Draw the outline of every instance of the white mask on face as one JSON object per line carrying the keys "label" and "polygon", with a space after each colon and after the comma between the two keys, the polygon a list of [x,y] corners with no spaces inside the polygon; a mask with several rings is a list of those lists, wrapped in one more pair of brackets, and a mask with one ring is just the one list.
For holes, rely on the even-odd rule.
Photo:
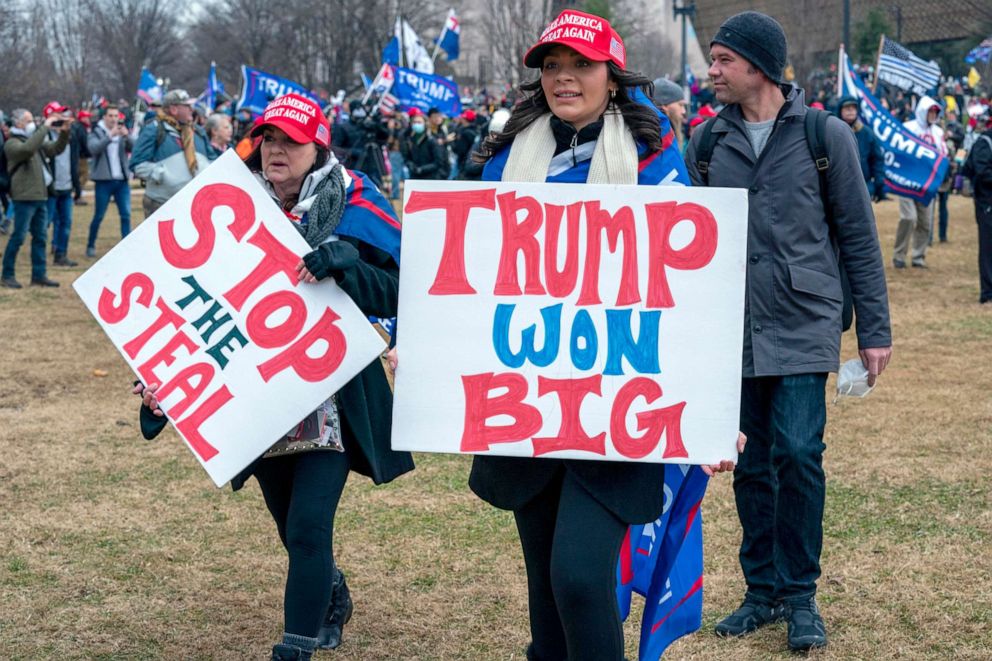
{"label": "white mask on face", "polygon": [[868,371],[864,366],[860,359],[856,358],[847,361],[842,364],[838,372],[837,385],[837,393],[838,397],[843,396],[864,397],[872,391],[873,387],[868,385]]}
{"label": "white mask on face", "polygon": [[36,123],[32,121],[25,125],[24,130],[26,134],[30,136],[35,132],[37,127]]}

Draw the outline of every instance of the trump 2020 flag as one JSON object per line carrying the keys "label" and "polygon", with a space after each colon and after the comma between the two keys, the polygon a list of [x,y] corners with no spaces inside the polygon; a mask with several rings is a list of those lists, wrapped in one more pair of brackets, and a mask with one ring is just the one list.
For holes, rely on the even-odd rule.
{"label": "trump 2020 flag", "polygon": [[148,104],[161,102],[162,98],[162,88],[158,83],[156,78],[148,69],[143,67],[142,69],[137,92],[137,96]]}
{"label": "trump 2020 flag", "polygon": [[444,77],[428,74],[405,68],[397,67],[394,71],[394,81],[390,91],[405,109],[415,107],[426,113],[430,108],[435,107],[449,117],[455,117],[461,113],[461,106],[456,83]]}
{"label": "trump 2020 flag", "polygon": [[884,165],[886,190],[894,194],[912,199],[923,205],[929,205],[943,180],[949,164],[947,159],[934,148],[904,128],[902,124],[885,109],[853,68],[845,52],[841,49],[838,71],[840,97],[851,96],[858,100],[861,119],[865,126],[870,128],[879,142],[884,155]]}
{"label": "trump 2020 flag", "polygon": [[243,87],[237,105],[238,110],[247,109],[251,111],[253,116],[261,115],[270,101],[289,93],[297,93],[320,103],[319,99],[305,87],[293,81],[242,64]]}
{"label": "trump 2020 flag", "polygon": [[450,61],[458,59],[459,53],[460,23],[454,9],[450,9],[445,22],[441,35],[437,41],[438,46],[447,53],[447,60]]}
{"label": "trump 2020 flag", "polygon": [[673,641],[699,629],[701,625],[703,572],[701,503],[709,480],[699,466],[670,464],[666,466],[664,487],[665,501],[663,515],[653,523],[630,526],[622,548],[618,565],[617,596],[622,617],[626,619],[629,614],[632,594],[636,592],[645,598],[639,645],[639,661],[657,661]]}

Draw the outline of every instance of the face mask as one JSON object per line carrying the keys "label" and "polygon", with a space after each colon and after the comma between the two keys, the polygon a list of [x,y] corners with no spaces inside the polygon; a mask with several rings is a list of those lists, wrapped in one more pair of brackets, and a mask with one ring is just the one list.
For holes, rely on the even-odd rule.
{"label": "face mask", "polygon": [[856,358],[849,360],[842,364],[838,372],[837,385],[837,396],[847,396],[863,398],[873,390],[873,387],[868,386],[868,371],[864,366],[861,360]]}
{"label": "face mask", "polygon": [[419,135],[424,133],[426,128],[425,124],[420,123],[416,123],[411,125],[411,130],[414,134]]}
{"label": "face mask", "polygon": [[357,109],[352,112],[351,116],[355,119],[364,119],[366,116],[366,111],[362,109]]}
{"label": "face mask", "polygon": [[31,121],[33,122],[28,123],[24,128],[25,133],[29,135],[33,134],[36,130],[37,126],[35,122]]}

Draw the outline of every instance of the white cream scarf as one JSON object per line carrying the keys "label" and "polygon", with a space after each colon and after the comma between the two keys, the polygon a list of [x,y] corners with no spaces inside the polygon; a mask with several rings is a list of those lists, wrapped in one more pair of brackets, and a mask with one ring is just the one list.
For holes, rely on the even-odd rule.
{"label": "white cream scarf", "polygon": [[[587,183],[596,184],[623,184],[636,185],[638,181],[638,159],[637,146],[618,109],[612,103],[603,116],[604,124],[592,157]],[[556,148],[556,141],[550,125],[552,114],[548,113],[538,118],[514,138],[501,181],[524,182],[545,182],[548,175],[548,170]]]}

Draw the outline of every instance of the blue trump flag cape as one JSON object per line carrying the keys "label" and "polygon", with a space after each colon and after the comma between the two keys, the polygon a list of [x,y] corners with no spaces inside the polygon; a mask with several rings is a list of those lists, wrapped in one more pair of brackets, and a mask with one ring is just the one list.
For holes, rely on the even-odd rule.
{"label": "blue trump flag cape", "polygon": [[416,107],[426,114],[432,106],[438,108],[441,112],[450,117],[455,117],[462,112],[457,86],[453,81],[441,76],[425,73],[402,67],[394,67],[394,81],[390,91],[398,100],[401,106],[407,109]]}
{"label": "blue trump flag cape", "polygon": [[[699,466],[666,465],[664,486],[665,504],[663,516],[652,524],[630,526],[618,564],[617,597],[623,620],[629,616],[631,596],[635,590],[647,599],[642,619],[639,657],[641,661],[657,660],[672,641],[700,628],[702,616],[702,523],[699,506],[709,480]],[[690,181],[667,117],[638,89],[632,93],[633,98],[654,110],[658,114],[662,139],[662,150],[651,153],[644,144],[638,142],[638,185],[689,185]],[[578,146],[574,157],[570,150],[552,159],[545,182],[568,183],[586,183],[595,145],[595,141]],[[500,181],[510,152],[508,147],[499,151],[485,164],[482,180]]]}
{"label": "blue trump flag cape", "polygon": [[319,104],[319,99],[307,89],[301,85],[292,81],[242,64],[243,87],[237,105],[238,110],[249,109],[254,117],[261,115],[270,101],[289,93],[296,93],[311,99]]}
{"label": "blue trump flag cape", "polygon": [[617,581],[617,596],[622,617],[626,619],[630,611],[632,594],[636,592],[645,598],[639,645],[639,661],[657,661],[673,641],[699,629],[701,625],[703,572],[701,503],[709,480],[699,466],[668,464],[665,471],[665,501],[663,515],[652,523],[630,526],[621,550]]}
{"label": "blue trump flag cape", "polygon": [[934,148],[904,128],[901,123],[884,108],[857,73],[845,53],[841,49],[839,72],[840,97],[850,96],[858,101],[861,118],[866,127],[870,128],[879,142],[884,155],[885,189],[897,195],[909,198],[926,206],[933,200],[949,166],[948,160]]}

